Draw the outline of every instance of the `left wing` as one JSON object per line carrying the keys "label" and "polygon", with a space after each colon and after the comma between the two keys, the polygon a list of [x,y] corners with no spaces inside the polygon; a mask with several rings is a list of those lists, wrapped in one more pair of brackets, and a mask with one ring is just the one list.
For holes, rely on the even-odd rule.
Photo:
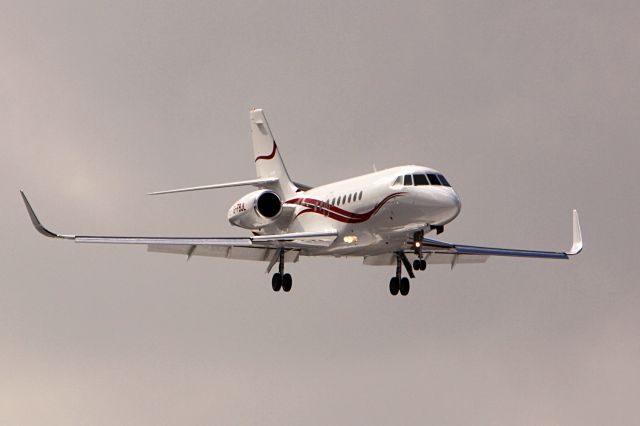
{"label": "left wing", "polygon": [[[583,243],[577,210],[573,210],[573,234],[572,247],[567,251],[544,251],[475,246],[451,243],[423,237],[421,250],[428,264],[450,264],[452,268],[459,263],[484,263],[491,256],[516,257],[550,259],[567,259],[571,256],[579,254],[583,248]],[[391,265],[396,263],[397,253],[389,253],[384,255],[368,256],[364,258],[364,263],[368,265]],[[415,253],[414,243],[410,242],[412,248],[404,250],[403,255]],[[411,264],[403,259],[407,271],[412,271]]]}
{"label": "left wing", "polygon": [[239,259],[271,261],[275,253],[281,250],[293,250],[297,252],[289,255],[290,260],[297,260],[299,249],[321,245],[328,245],[336,238],[337,234],[335,230],[319,232],[305,232],[255,236],[251,237],[158,237],[82,236],[58,234],[46,229],[39,220],[23,192],[20,191],[31,220],[37,231],[47,237],[71,240],[80,243],[138,244],[148,245],[148,251],[181,254],[189,256],[199,255]]}
{"label": "left wing", "polygon": [[449,243],[432,239],[423,238],[422,243],[422,251],[426,254],[428,263],[449,263],[453,267],[457,263],[479,263],[484,262],[491,256],[517,257],[549,259],[567,259],[571,256],[579,254],[583,248],[583,243],[577,210],[573,210],[573,221],[572,225],[573,235],[572,246],[569,250],[564,252],[554,251],[542,251],[476,246]]}

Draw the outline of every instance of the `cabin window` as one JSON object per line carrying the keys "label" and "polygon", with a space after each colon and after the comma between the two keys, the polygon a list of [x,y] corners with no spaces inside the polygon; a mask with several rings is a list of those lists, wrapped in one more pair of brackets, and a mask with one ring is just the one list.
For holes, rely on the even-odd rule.
{"label": "cabin window", "polygon": [[348,202],[350,203],[352,199],[352,195],[350,193],[348,196]]}
{"label": "cabin window", "polygon": [[438,177],[441,182],[444,186],[451,187],[451,185],[450,184],[442,174],[438,174]]}
{"label": "cabin window", "polygon": [[363,191],[361,190],[359,194],[359,198],[357,199],[361,200],[362,199]]}
{"label": "cabin window", "polygon": [[414,183],[416,186],[425,185],[429,185],[429,183],[425,174],[414,174],[413,177]]}
{"label": "cabin window", "polygon": [[412,178],[412,176],[410,175],[405,175],[404,178],[404,184],[405,186],[409,186],[413,185]]}
{"label": "cabin window", "polygon": [[336,206],[337,204],[339,207],[340,203],[340,197],[338,197],[336,202]]}
{"label": "cabin window", "polygon": [[342,198],[342,204],[345,204],[346,202],[346,198],[347,198],[345,194]]}
{"label": "cabin window", "polygon": [[436,174],[427,174],[429,180],[432,186],[433,185],[441,185],[440,181],[438,179]]}
{"label": "cabin window", "polygon": [[335,197],[331,200],[331,204],[335,205],[336,200]]}

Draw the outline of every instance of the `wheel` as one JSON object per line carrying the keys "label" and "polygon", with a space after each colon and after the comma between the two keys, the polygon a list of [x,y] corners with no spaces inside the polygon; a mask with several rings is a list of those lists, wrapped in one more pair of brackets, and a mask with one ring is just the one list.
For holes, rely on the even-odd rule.
{"label": "wheel", "polygon": [[413,262],[413,269],[416,270],[421,270],[421,260],[419,259],[415,259]]}
{"label": "wheel", "polygon": [[426,260],[422,259],[420,261],[420,270],[423,271],[426,269],[427,264]]}
{"label": "wheel", "polygon": [[282,288],[284,292],[288,292],[291,290],[292,286],[292,278],[290,274],[289,273],[285,273],[282,279]]}
{"label": "wheel", "polygon": [[390,293],[394,296],[398,294],[399,288],[399,281],[397,277],[392,277],[389,284]]}
{"label": "wheel", "polygon": [[408,295],[410,287],[410,283],[408,278],[404,277],[400,280],[399,288],[401,296],[405,296]]}
{"label": "wheel", "polygon": [[282,277],[280,273],[274,273],[272,279],[272,289],[277,292],[282,287],[283,281]]}

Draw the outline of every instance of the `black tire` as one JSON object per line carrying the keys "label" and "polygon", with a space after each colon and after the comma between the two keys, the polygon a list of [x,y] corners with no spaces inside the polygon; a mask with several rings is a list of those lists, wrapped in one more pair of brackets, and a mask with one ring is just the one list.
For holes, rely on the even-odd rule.
{"label": "black tire", "polygon": [[400,280],[399,289],[400,293],[403,297],[404,296],[408,295],[410,288],[410,283],[408,278],[404,277]]}
{"label": "black tire", "polygon": [[283,281],[280,273],[274,273],[272,279],[272,288],[275,292],[279,291],[282,286]]}
{"label": "black tire", "polygon": [[291,290],[292,286],[292,278],[290,274],[289,273],[285,273],[282,279],[282,289],[284,292],[288,292]]}
{"label": "black tire", "polygon": [[421,268],[421,263],[420,259],[415,259],[413,262],[413,269],[416,270],[420,270]]}
{"label": "black tire", "polygon": [[423,271],[426,269],[427,265],[427,264],[426,260],[422,259],[421,258],[420,265],[420,270]]}
{"label": "black tire", "polygon": [[398,294],[399,290],[400,287],[398,278],[396,277],[392,277],[389,284],[389,287],[391,295],[395,296]]}

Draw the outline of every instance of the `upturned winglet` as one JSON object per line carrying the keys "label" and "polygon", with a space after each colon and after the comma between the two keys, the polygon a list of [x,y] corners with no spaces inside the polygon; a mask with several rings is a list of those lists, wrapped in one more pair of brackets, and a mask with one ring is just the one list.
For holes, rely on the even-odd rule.
{"label": "upturned winglet", "polygon": [[583,243],[579,221],[578,212],[574,208],[573,213],[573,240],[571,249],[567,252],[564,252],[568,255],[571,256],[579,254],[583,248]]}
{"label": "upturned winglet", "polygon": [[43,235],[47,237],[53,238],[74,239],[74,236],[66,235],[60,235],[52,232],[43,226],[37,217],[34,211],[25,195],[21,189],[20,193],[25,205],[31,220],[36,230]]}

